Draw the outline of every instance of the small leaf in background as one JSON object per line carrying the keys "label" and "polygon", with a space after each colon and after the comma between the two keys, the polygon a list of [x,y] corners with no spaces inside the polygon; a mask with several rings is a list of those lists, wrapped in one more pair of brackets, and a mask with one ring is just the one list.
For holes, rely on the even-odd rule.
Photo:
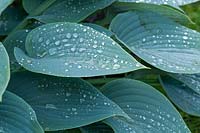
{"label": "small leaf in background", "polygon": [[138,62],[124,50],[113,40],[109,37],[89,27],[84,26],[79,24],[71,23],[51,23],[39,27],[30,32],[26,40],[26,50],[28,54],[27,56],[21,49],[17,48],[15,50],[15,56],[18,62],[25,68],[30,71],[40,73],[57,76],[66,77],[84,77],[104,75],[112,74],[116,74],[135,70],[145,68],[143,65]]}
{"label": "small leaf in background", "polygon": [[200,95],[200,74],[171,74],[169,75],[176,79],[180,81],[186,85],[190,88],[194,90],[192,91],[194,91]]}
{"label": "small leaf in background", "polygon": [[190,132],[180,115],[173,105],[159,92],[152,87],[140,81],[133,80],[127,79],[120,79],[111,82],[105,85],[102,89],[103,94],[109,98],[122,108],[127,115],[132,119],[128,120],[121,117],[115,117],[109,118],[104,122],[111,126],[112,126],[116,133],[121,132],[127,133],[134,132],[140,133],[149,132],[157,133],[158,132],[176,132],[186,133]]}
{"label": "small leaf in background", "polygon": [[23,98],[26,102],[30,104],[35,111],[37,115],[39,121],[43,128],[47,131],[51,131],[65,129],[69,129],[78,127],[86,125],[103,120],[104,119],[113,116],[122,116],[127,117],[127,115],[114,103],[106,97],[94,87],[79,78],[60,78],[52,76],[47,76],[39,74],[29,73],[31,72],[20,72],[22,73],[17,73],[13,75],[9,84],[9,91],[13,92]]}
{"label": "small leaf in background", "polygon": [[0,41],[0,103],[2,100],[2,96],[4,92],[5,91],[10,78],[10,71],[9,58],[5,48],[4,47]]}
{"label": "small leaf in background", "polygon": [[131,12],[132,11],[120,14],[115,18],[113,20],[109,28],[115,33],[117,38],[124,44],[134,53],[142,59],[155,67],[168,72],[177,73],[184,73],[191,74],[200,72],[200,33],[194,31],[174,22],[171,20],[159,14],[151,12],[143,11],[137,11]]}
{"label": "small leaf in background", "polygon": [[22,21],[25,16],[25,14],[21,9],[14,7],[8,7],[2,14],[0,17],[0,35],[7,35]]}
{"label": "small leaf in background", "polygon": [[0,132],[3,133],[14,133],[12,132],[19,133],[44,133],[43,130],[39,124],[36,117],[35,113],[31,107],[22,99],[16,95],[10,92],[6,91],[3,97],[3,101],[4,102],[0,103]]}
{"label": "small leaf in background", "polygon": [[[173,102],[176,105],[182,110],[187,113],[196,116],[200,116],[200,94],[197,93],[192,89],[185,84],[169,76],[162,76],[161,79],[161,83],[168,96]],[[194,87],[195,83],[194,85],[191,87]]]}
{"label": "small leaf in background", "polygon": [[200,0],[117,0],[120,2],[129,2],[144,3],[148,3],[162,5],[162,4],[167,5],[168,5],[176,7],[192,3],[199,1]]}
{"label": "small leaf in background", "polygon": [[22,0],[23,6],[26,12],[30,14],[33,12],[35,11],[33,10],[36,10],[42,3],[43,2],[46,0]]}
{"label": "small leaf in background", "polygon": [[15,0],[0,0],[0,16],[2,12]]}
{"label": "small leaf in background", "polygon": [[16,60],[14,54],[14,48],[17,47],[23,50],[25,50],[25,42],[27,34],[31,31],[29,30],[19,30],[15,32],[10,35],[5,39],[3,43],[8,53],[10,60],[10,66],[11,72],[13,72],[18,71],[21,67]]}
{"label": "small leaf in background", "polygon": [[79,22],[83,20],[96,11],[104,8],[112,4],[115,0],[76,0],[57,0],[56,2],[52,4],[49,8],[42,13],[42,15],[32,17],[42,22],[48,23],[53,22],[65,22],[63,21],[72,22]]}

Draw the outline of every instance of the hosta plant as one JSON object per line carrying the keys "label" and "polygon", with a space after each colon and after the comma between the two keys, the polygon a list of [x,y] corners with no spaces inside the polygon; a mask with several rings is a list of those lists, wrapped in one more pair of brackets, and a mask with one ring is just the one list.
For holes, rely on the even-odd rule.
{"label": "hosta plant", "polygon": [[[197,29],[198,25],[188,17],[184,11],[186,5],[194,3],[198,5],[198,0],[14,0],[0,0],[0,97],[0,133],[22,133],[67,132],[99,133],[103,132],[128,133],[187,133],[200,131],[200,87],[200,34]],[[193,129],[191,123],[196,124],[195,129]]]}

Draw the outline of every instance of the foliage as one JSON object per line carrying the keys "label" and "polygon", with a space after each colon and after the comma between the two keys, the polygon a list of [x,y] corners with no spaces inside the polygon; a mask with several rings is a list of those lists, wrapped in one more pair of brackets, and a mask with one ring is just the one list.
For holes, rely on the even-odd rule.
{"label": "foliage", "polygon": [[199,12],[195,4],[199,5],[198,0],[174,0],[170,1],[166,0],[15,0],[0,0],[0,97],[0,132],[20,132],[24,133],[31,132],[35,133],[50,132],[79,132],[88,133],[93,132],[140,133],[147,132],[152,133],[156,132],[166,133],[173,132],[187,133],[200,131],[200,53]]}

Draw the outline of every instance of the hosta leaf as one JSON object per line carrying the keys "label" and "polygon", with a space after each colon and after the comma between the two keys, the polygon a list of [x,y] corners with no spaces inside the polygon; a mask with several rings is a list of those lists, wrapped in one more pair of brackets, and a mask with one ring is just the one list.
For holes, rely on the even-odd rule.
{"label": "hosta leaf", "polygon": [[33,10],[36,10],[42,3],[43,2],[45,1],[43,0],[22,0],[23,2],[23,6],[26,12],[30,14],[33,12],[35,11]]}
{"label": "hosta leaf", "polygon": [[158,14],[151,12],[147,12],[137,11],[133,12],[129,12],[120,14],[112,21],[110,28],[116,35],[118,39],[128,47],[132,51],[138,56],[153,66],[168,72],[177,73],[185,73],[189,74],[196,73],[200,72],[200,43],[199,45],[200,37],[200,33],[190,29],[178,24],[167,18]]}
{"label": "hosta leaf", "polygon": [[31,107],[22,99],[14,94],[10,92],[6,91],[3,97],[3,101],[4,102],[0,103],[0,132],[5,133],[14,133],[12,132],[21,133],[43,133],[43,130],[39,124],[36,117],[35,113]]}
{"label": "hosta leaf", "polygon": [[63,21],[72,22],[79,22],[83,20],[90,15],[96,11],[100,9],[102,9],[112,4],[115,0],[86,0],[88,1],[82,0],[57,0],[55,3],[46,10],[44,11],[42,15],[34,17],[36,19],[46,23],[53,22],[59,22]]}
{"label": "hosta leaf", "polygon": [[118,115],[127,117],[126,115],[116,104],[111,101],[95,88],[89,84],[78,78],[60,78],[52,76],[47,76],[38,74],[30,73],[17,73],[13,75],[8,88],[13,92],[20,96],[28,102],[32,107],[35,111],[37,115],[39,121],[44,129],[48,131],[54,130],[69,129],[86,125],[99,121],[109,117]]}
{"label": "hosta leaf", "polygon": [[18,24],[22,21],[25,15],[25,14],[22,10],[15,7],[8,7],[2,14],[0,17],[0,35],[8,35],[17,25]]}
{"label": "hosta leaf", "polygon": [[186,85],[188,84],[185,84],[172,78],[168,76],[163,76],[162,78],[161,76],[161,81],[162,85],[170,99],[181,109],[189,114],[197,116],[200,116],[200,94],[197,93],[193,90]]}
{"label": "hosta leaf", "polygon": [[114,35],[114,33],[113,33],[109,30],[99,25],[91,23],[83,23],[84,26],[87,26],[92,28],[110,37]]}
{"label": "hosta leaf", "polygon": [[2,96],[4,92],[6,89],[8,82],[10,78],[10,72],[9,59],[8,55],[4,47],[0,41],[0,103],[2,100]]}
{"label": "hosta leaf", "polygon": [[29,30],[19,30],[9,35],[4,41],[4,43],[3,41],[5,47],[8,52],[9,58],[10,58],[10,62],[11,66],[10,66],[11,71],[18,71],[21,67],[16,60],[14,54],[14,47],[17,47],[21,49],[25,50],[25,42],[27,34],[31,31]]}
{"label": "hosta leaf", "polygon": [[186,133],[190,132],[181,117],[177,111],[169,101],[160,93],[152,87],[142,82],[134,80],[126,79],[116,80],[111,82],[104,86],[102,91],[104,95],[105,95],[121,107],[131,118],[130,120],[125,119],[121,117],[116,117],[108,118],[105,122],[111,126],[112,126],[115,132],[128,132],[126,133],[133,132],[141,133],[148,132],[153,132],[151,133],[160,132],[164,133],[173,132],[177,132]]}
{"label": "hosta leaf", "polygon": [[197,0],[117,0],[120,2],[129,2],[144,3],[148,3],[162,5],[160,4],[168,5],[176,7],[192,3],[199,1]]}
{"label": "hosta leaf", "polygon": [[40,73],[57,76],[66,77],[84,77],[101,75],[121,73],[131,71],[138,69],[145,68],[143,66],[127,53],[115,42],[109,37],[89,27],[84,26],[79,24],[69,23],[50,23],[52,24],[47,24],[35,29],[28,34],[26,41],[26,47],[27,55],[21,50],[17,48],[15,50],[15,56],[18,62],[25,68],[30,71]]}
{"label": "hosta leaf", "polygon": [[192,89],[194,90],[192,91],[194,91],[199,94],[200,94],[200,74],[171,74],[172,77],[180,81]]}
{"label": "hosta leaf", "polygon": [[192,22],[192,21],[186,14],[181,11],[175,9],[171,7],[162,5],[149,4],[143,3],[129,3],[117,2],[112,5],[112,10],[115,10],[115,12],[123,12],[132,10],[145,11],[143,10],[150,12],[154,12],[169,18],[181,24],[189,26],[187,25],[192,24],[194,24],[194,22]]}
{"label": "hosta leaf", "polygon": [[2,12],[15,0],[0,0],[0,16]]}

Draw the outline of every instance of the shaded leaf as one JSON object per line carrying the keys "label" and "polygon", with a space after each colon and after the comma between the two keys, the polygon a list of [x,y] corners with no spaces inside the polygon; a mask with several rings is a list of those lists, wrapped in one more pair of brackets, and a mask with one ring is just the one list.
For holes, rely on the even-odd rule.
{"label": "shaded leaf", "polygon": [[33,17],[34,18],[38,20],[46,23],[55,22],[67,21],[68,22],[79,22],[83,20],[96,11],[100,9],[102,9],[112,4],[115,0],[86,0],[88,1],[82,0],[57,0],[55,3],[46,10],[44,11],[42,15]]}
{"label": "shaded leaf", "polygon": [[42,126],[46,131],[50,131],[74,128],[87,125],[95,122],[100,121],[106,118],[117,115],[126,117],[126,115],[116,104],[111,101],[95,88],[86,82],[78,78],[60,78],[52,76],[47,76],[33,73],[21,72],[22,73],[17,73],[12,76],[8,89],[20,96],[28,102],[32,107],[35,111],[37,115],[39,121]]}
{"label": "shaded leaf", "polygon": [[29,30],[19,30],[9,35],[4,41],[4,43],[3,41],[5,47],[8,52],[8,53],[10,60],[10,64],[11,64],[10,68],[12,72],[14,71],[18,71],[21,67],[16,60],[14,54],[14,48],[17,47],[23,50],[25,50],[25,42],[27,34],[31,31]]}
{"label": "shaded leaf", "polygon": [[0,41],[0,61],[1,59],[0,64],[0,103],[2,100],[2,96],[4,92],[5,91],[10,78],[10,71],[9,58],[5,48],[4,47]]}
{"label": "shaded leaf", "polygon": [[2,12],[15,0],[1,0],[0,3],[0,16]]}
{"label": "shaded leaf", "polygon": [[0,125],[0,132],[4,133],[10,133],[14,132],[19,133],[43,133],[43,130],[39,124],[36,117],[35,113],[31,107],[22,99],[14,94],[10,92],[6,91],[4,95],[3,96],[3,101],[4,102],[0,103]]}
{"label": "shaded leaf", "polygon": [[133,132],[141,133],[146,132],[153,132],[151,133],[160,132],[166,133],[169,132],[177,132],[186,133],[190,132],[177,110],[173,106],[166,97],[165,97],[159,92],[152,87],[142,82],[134,80],[126,79],[121,79],[110,82],[102,88],[103,94],[109,98],[121,107],[131,118],[129,120],[122,117],[114,117],[106,119],[104,122],[112,126],[115,132],[128,132],[126,133]]}
{"label": "shaded leaf", "polygon": [[101,122],[99,122],[86,126],[80,128],[80,129],[82,133],[113,133],[113,132],[112,128],[105,124]]}
{"label": "shaded leaf", "polygon": [[194,91],[199,94],[200,94],[200,74],[172,74],[169,76],[171,76],[176,79],[180,81],[186,85]]}
{"label": "shaded leaf", "polygon": [[119,14],[112,22],[110,28],[116,35],[119,40],[123,43],[133,52],[142,59],[155,67],[168,72],[177,73],[185,73],[189,74],[196,73],[200,72],[200,43],[199,45],[200,37],[200,33],[190,29],[178,24],[167,18],[158,14],[152,12],[140,11],[130,12]]}
{"label": "shaded leaf", "polygon": [[185,84],[172,78],[169,76],[165,76],[161,77],[161,83],[164,89],[169,97],[173,102],[175,104],[182,110],[185,112],[187,112],[189,114],[197,116],[200,116],[200,94],[196,93],[195,91],[190,88]]}
{"label": "shaded leaf", "polygon": [[39,27],[30,32],[26,40],[26,47],[27,55],[21,50],[17,48],[15,50],[15,56],[18,62],[25,68],[30,71],[40,73],[57,76],[66,77],[85,77],[121,73],[135,70],[140,69],[145,67],[138,62],[125,51],[114,41],[109,37],[89,27],[84,26],[79,24],[71,23],[54,23],[50,24],[47,24]]}
{"label": "shaded leaf", "polygon": [[8,7],[2,14],[0,17],[0,35],[7,35],[22,21],[25,16],[25,14],[21,9],[14,7]]}

